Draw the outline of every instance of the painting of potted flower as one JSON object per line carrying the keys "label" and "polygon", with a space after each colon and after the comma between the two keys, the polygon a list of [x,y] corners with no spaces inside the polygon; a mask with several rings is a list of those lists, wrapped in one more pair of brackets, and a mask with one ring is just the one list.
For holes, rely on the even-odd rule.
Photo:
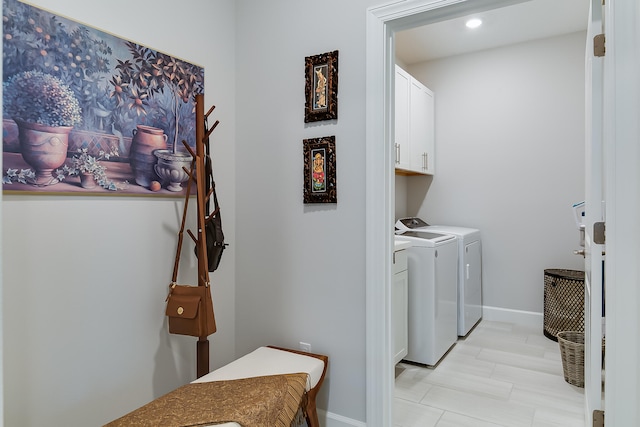
{"label": "painting of potted flower", "polygon": [[56,171],[56,176],[60,181],[64,180],[66,176],[79,176],[82,188],[89,189],[94,188],[98,185],[103,188],[109,190],[114,191],[118,189],[117,184],[108,178],[106,172],[107,168],[99,161],[103,159],[109,160],[110,156],[118,156],[117,150],[107,153],[100,151],[98,158],[89,154],[87,148],[82,148],[79,153],[74,154],[69,165],[65,164],[63,168]]}
{"label": "painting of potted flower", "polygon": [[9,78],[3,85],[3,109],[6,115],[12,118],[18,125],[22,157],[35,171],[34,183],[40,185],[49,185],[57,182],[52,174],[53,170],[61,166],[65,161],[67,155],[68,141],[68,136],[74,126],[80,123],[82,119],[80,106],[77,99],[71,89],[59,79],[51,75],[34,70],[21,72]]}
{"label": "painting of potted flower", "polygon": [[[195,95],[204,92],[204,68],[154,50],[17,0],[2,0],[3,38],[3,81],[5,85],[3,119],[3,190],[19,192],[31,191],[55,194],[65,193],[82,194],[93,192],[76,186],[76,180],[66,179],[62,184],[56,172],[62,169],[65,148],[67,165],[84,147],[93,158],[101,158],[101,152],[109,152],[116,146],[118,155],[100,159],[100,163],[107,166],[109,178],[124,182],[134,181],[136,185],[117,186],[125,193],[147,195],[153,182],[162,180],[164,188],[153,192],[158,195],[178,195],[185,191],[174,178],[174,166],[162,169],[162,178],[156,171],[159,160],[154,151],[165,156],[177,151],[171,158],[188,159],[181,151],[183,140],[190,146],[195,146]],[[61,126],[55,126],[61,134],[48,140],[55,145],[56,159],[48,155],[44,166],[35,166],[33,156],[23,145],[24,135],[37,132],[21,124],[45,122],[49,119],[20,118],[16,111],[37,115],[37,111],[50,113],[44,106],[47,96],[68,95],[69,101],[57,102],[53,112],[60,108],[57,121]],[[10,86],[20,81],[24,83],[27,76],[49,82],[57,88],[49,94],[26,83],[22,95],[17,88],[13,93]],[[19,102],[23,105],[10,111],[12,105]],[[97,187],[96,194],[103,194],[103,188]]]}

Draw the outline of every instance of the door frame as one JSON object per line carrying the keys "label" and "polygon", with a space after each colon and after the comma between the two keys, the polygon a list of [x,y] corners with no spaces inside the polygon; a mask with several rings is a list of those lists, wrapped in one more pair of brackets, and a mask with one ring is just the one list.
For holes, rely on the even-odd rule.
{"label": "door frame", "polygon": [[602,32],[602,7],[601,0],[591,0],[585,50],[585,203],[584,232],[585,287],[584,326],[584,413],[586,425],[593,425],[593,410],[603,410],[601,391],[602,341],[603,331],[602,320],[603,312],[603,263],[605,247],[602,243],[598,244],[594,238],[594,223],[604,221],[604,162],[602,137],[603,103],[603,58],[595,55],[593,47],[593,38]]}
{"label": "door frame", "polygon": [[395,63],[394,44],[395,32],[492,9],[524,2],[529,0],[407,0],[370,8],[367,12],[366,69],[366,384],[366,418],[368,427],[384,427],[392,425],[392,411],[394,374],[392,366],[391,313],[391,285],[392,281],[391,260],[393,250],[394,210],[395,202],[393,140],[393,102],[394,96],[393,79]]}

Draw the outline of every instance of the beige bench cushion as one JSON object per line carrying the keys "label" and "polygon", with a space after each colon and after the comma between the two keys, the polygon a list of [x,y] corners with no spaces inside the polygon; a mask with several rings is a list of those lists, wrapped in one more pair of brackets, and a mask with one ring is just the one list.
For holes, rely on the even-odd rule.
{"label": "beige bench cushion", "polygon": [[307,385],[307,391],[316,386],[322,375],[324,368],[324,364],[322,360],[313,357],[267,347],[260,347],[252,352],[236,360],[201,377],[193,382],[206,382],[237,379],[261,376],[304,372],[309,374],[309,382]]}

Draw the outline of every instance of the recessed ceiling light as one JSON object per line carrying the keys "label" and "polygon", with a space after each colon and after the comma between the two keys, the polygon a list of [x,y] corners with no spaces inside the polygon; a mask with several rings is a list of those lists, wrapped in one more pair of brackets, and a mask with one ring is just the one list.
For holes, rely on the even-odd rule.
{"label": "recessed ceiling light", "polygon": [[466,22],[466,26],[471,29],[479,27],[482,23],[482,20],[476,18],[472,18],[474,19],[471,19]]}

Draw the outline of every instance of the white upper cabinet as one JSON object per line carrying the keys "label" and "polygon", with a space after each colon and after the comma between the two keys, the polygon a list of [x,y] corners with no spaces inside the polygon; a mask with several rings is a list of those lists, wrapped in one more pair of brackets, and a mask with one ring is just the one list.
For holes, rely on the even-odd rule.
{"label": "white upper cabinet", "polygon": [[430,175],[434,173],[434,149],[435,143],[434,120],[434,93],[396,64],[395,83],[395,139],[394,143],[396,160],[395,165],[397,174],[426,174]]}

